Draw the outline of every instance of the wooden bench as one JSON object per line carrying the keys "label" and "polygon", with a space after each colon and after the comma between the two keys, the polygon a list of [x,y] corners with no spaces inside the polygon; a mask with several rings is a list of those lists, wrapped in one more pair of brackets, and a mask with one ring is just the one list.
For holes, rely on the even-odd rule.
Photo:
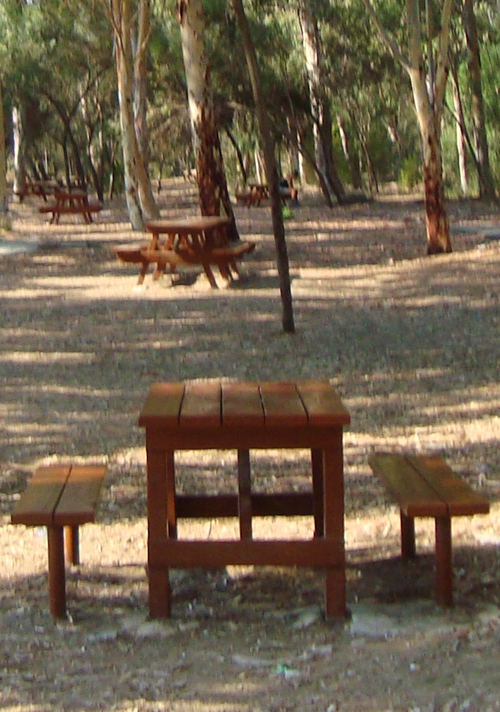
{"label": "wooden bench", "polygon": [[11,516],[11,523],[29,526],[43,526],[47,527],[48,549],[48,573],[50,612],[55,618],[62,619],[66,617],[65,557],[70,564],[76,565],[80,564],[79,549],[79,526],[94,521],[100,492],[105,473],[105,466],[97,465],[56,465],[37,468],[27,487],[16,504]]}
{"label": "wooden bench", "polygon": [[436,602],[441,606],[452,606],[452,557],[451,518],[455,516],[469,516],[489,513],[489,502],[479,494],[472,490],[466,482],[454,474],[443,458],[435,455],[423,456],[376,452],[369,457],[370,467],[400,507],[401,533],[401,552],[404,559],[414,558],[416,554],[414,518],[419,517],[431,517],[435,519]]}
{"label": "wooden bench", "polygon": [[[159,266],[158,276],[167,264],[173,273],[178,266],[183,266],[200,264],[206,268],[210,265],[215,265],[222,269],[223,276],[227,276],[227,270],[230,266],[237,273],[236,261],[242,259],[246,254],[250,254],[255,248],[255,243],[244,241],[234,243],[229,243],[224,246],[198,250],[185,248],[159,249],[151,249],[147,243],[135,243],[120,245],[112,248],[115,255],[122,262],[142,265],[138,280],[139,285],[143,283],[149,264],[155,264]],[[211,286],[217,285],[209,278]]]}
{"label": "wooden bench", "polygon": [[42,206],[39,209],[40,213],[51,213],[52,217],[50,221],[52,223],[58,224],[60,216],[63,214],[78,214],[82,215],[87,223],[92,222],[92,215],[101,211],[103,206],[98,203],[89,203],[82,205],[60,205],[56,203]]}

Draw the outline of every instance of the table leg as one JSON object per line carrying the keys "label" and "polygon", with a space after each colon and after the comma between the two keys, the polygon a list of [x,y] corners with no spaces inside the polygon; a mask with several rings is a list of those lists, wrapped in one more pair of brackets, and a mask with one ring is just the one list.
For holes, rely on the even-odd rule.
{"label": "table leg", "polygon": [[167,535],[171,538],[177,539],[177,527],[176,506],[175,496],[176,498],[175,481],[175,470],[174,453],[170,451],[166,453],[166,480],[167,490],[166,494],[167,500]]}
{"label": "table leg", "polygon": [[323,452],[320,450],[311,450],[312,472],[313,494],[314,530],[314,537],[320,537],[324,535],[324,518],[323,514],[324,510],[323,491]]}
{"label": "table leg", "polygon": [[238,507],[239,513],[240,539],[252,539],[252,516],[251,493],[251,475],[249,450],[238,450]]}
{"label": "table leg", "polygon": [[340,545],[342,549],[341,565],[326,570],[325,577],[326,617],[340,618],[345,616],[346,612],[345,550],[344,546],[344,496],[342,428],[339,428],[332,440],[331,446],[323,452],[323,462],[324,474],[323,478],[324,496],[324,537],[334,539],[334,545]]}
{"label": "table leg", "polygon": [[167,515],[168,505],[167,494],[168,490],[167,479],[167,460],[166,453],[155,449],[149,442],[148,435],[146,430],[147,473],[147,503],[148,525],[148,565],[149,587],[149,615],[150,619],[165,618],[170,615],[170,597],[169,574],[168,568],[157,562],[159,551],[167,535]]}

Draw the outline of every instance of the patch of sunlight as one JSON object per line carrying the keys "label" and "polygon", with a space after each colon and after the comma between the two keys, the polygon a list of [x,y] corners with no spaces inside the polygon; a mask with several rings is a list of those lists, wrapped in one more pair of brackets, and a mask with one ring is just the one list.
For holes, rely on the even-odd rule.
{"label": "patch of sunlight", "polygon": [[91,352],[87,353],[83,352],[69,352],[65,353],[61,352],[32,352],[12,351],[0,354],[0,362],[23,363],[39,362],[48,363],[52,362],[55,363],[63,362],[70,363],[91,363],[95,357],[95,353]]}

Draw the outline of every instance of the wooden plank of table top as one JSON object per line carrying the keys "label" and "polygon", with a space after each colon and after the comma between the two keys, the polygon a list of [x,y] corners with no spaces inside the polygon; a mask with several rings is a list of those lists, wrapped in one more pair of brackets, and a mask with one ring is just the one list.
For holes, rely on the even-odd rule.
{"label": "wooden plank of table top", "polygon": [[175,382],[173,383],[156,383],[152,385],[146,399],[139,417],[139,426],[146,426],[157,422],[169,426],[178,425],[181,406],[184,397],[185,387],[183,382]]}
{"label": "wooden plank of table top", "polygon": [[217,216],[199,216],[195,217],[163,220],[161,219],[148,221],[145,223],[146,229],[154,234],[170,233],[181,234],[188,234],[191,232],[201,232],[205,230],[226,226],[230,223],[229,219]]}
{"label": "wooden plank of table top", "polygon": [[460,477],[455,476],[451,468],[441,456],[429,455],[412,456],[408,455],[407,460],[420,472],[422,476],[447,504],[450,516],[464,516],[489,512],[489,504],[487,500],[469,486],[467,482]]}
{"label": "wooden plank of table top", "polygon": [[222,384],[222,421],[225,426],[249,426],[253,427],[265,424],[264,413],[259,388],[257,383],[226,383]]}
{"label": "wooden plank of table top", "polygon": [[262,401],[264,408],[266,427],[294,427],[307,425],[308,420],[306,411],[297,391],[295,384],[291,382],[265,382],[260,384],[260,389]]}
{"label": "wooden plank of table top", "polygon": [[343,405],[340,398],[331,384],[327,381],[306,381],[302,382],[297,382],[296,386],[308,415],[309,424],[320,426],[324,425],[339,424],[345,425],[350,423],[350,415]]}
{"label": "wooden plank of table top", "polygon": [[221,384],[218,382],[195,383],[189,381],[186,385],[180,416],[179,424],[181,428],[202,428],[220,427],[221,423]]}

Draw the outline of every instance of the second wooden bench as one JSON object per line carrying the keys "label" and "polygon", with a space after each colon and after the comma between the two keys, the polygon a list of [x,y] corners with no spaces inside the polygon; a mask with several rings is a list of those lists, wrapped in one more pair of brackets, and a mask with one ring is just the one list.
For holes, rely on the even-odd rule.
{"label": "second wooden bench", "polygon": [[48,548],[48,571],[50,612],[55,618],[66,619],[65,554],[67,562],[76,565],[80,564],[79,551],[79,526],[94,521],[101,488],[105,473],[105,466],[97,465],[56,465],[40,467],[36,470],[11,515],[11,523],[47,528]]}
{"label": "second wooden bench", "polygon": [[400,508],[401,530],[401,556],[406,559],[416,556],[414,518],[419,517],[431,517],[435,519],[435,534],[436,600],[440,606],[452,606],[452,555],[451,518],[455,516],[467,516],[489,513],[489,502],[479,494],[473,491],[465,481],[455,475],[442,457],[410,455],[392,453],[374,452],[369,459],[369,465]]}

